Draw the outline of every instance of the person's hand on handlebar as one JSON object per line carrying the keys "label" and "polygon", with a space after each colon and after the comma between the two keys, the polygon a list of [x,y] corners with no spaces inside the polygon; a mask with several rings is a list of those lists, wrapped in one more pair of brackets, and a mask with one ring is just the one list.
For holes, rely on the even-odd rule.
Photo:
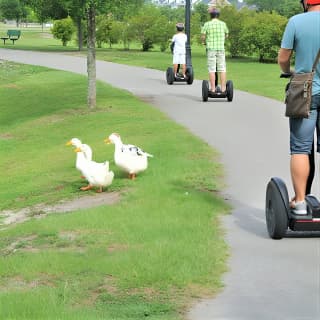
{"label": "person's hand on handlebar", "polygon": [[292,70],[288,71],[290,72],[283,72],[280,74],[280,78],[289,78],[293,75],[294,71]]}

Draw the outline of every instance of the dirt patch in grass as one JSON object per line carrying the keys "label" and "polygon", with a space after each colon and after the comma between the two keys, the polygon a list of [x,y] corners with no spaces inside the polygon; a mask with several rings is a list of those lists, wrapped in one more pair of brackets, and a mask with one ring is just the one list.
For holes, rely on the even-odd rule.
{"label": "dirt patch in grass", "polygon": [[0,254],[4,256],[4,255],[8,255],[15,252],[15,251],[23,245],[26,246],[33,240],[38,236],[34,235],[29,235],[31,236],[20,237],[16,239],[5,248],[1,250],[0,249]]}
{"label": "dirt patch in grass", "polygon": [[2,279],[5,280],[0,285],[0,291],[5,292],[21,290],[25,291],[36,288],[40,286],[47,286],[54,287],[56,286],[55,281],[56,280],[54,276],[49,275],[45,274],[40,274],[39,277],[30,281],[25,280],[22,276],[15,276],[10,278],[6,278]]}
{"label": "dirt patch in grass", "polygon": [[17,89],[21,88],[15,84],[11,83],[12,84],[7,84],[3,85],[4,88]]}
{"label": "dirt patch in grass", "polygon": [[113,295],[115,295],[118,293],[118,289],[116,286],[114,277],[111,275],[107,275],[99,286],[94,289],[89,291],[87,296],[83,299],[82,299],[80,304],[79,302],[79,306],[85,305],[86,306],[92,306],[96,303],[99,298],[100,295],[105,293]]}
{"label": "dirt patch in grass", "polygon": [[2,133],[4,134],[0,134],[0,139],[3,140],[8,140],[13,138],[13,135],[12,135],[8,133]]}
{"label": "dirt patch in grass", "polygon": [[32,218],[43,218],[49,214],[56,213],[63,213],[105,205],[111,205],[119,201],[120,197],[120,192],[112,192],[108,193],[104,193],[93,195],[84,196],[68,201],[61,202],[50,206],[45,204],[41,204],[33,207],[24,208],[20,210],[16,211],[12,210],[8,210],[0,211],[0,228],[13,224],[21,223],[28,220]]}
{"label": "dirt patch in grass", "polygon": [[110,253],[117,251],[123,251],[128,250],[129,246],[124,244],[113,244],[109,246],[108,245],[107,251]]}
{"label": "dirt patch in grass", "polygon": [[74,252],[83,253],[87,250],[85,244],[74,243],[82,233],[79,231],[67,230],[69,231],[61,231],[56,238],[52,237],[45,239],[39,240],[38,235],[33,234],[12,239],[10,243],[7,239],[8,244],[2,249],[0,249],[0,255],[6,256],[12,254],[16,253],[17,251],[21,252],[36,253],[43,251],[54,250],[60,252]]}

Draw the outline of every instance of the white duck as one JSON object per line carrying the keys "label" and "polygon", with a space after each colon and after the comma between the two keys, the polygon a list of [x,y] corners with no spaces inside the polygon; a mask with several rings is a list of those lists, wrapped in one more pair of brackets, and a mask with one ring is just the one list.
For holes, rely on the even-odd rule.
{"label": "white duck", "polygon": [[109,171],[109,164],[108,160],[103,163],[98,163],[94,161],[87,159],[86,153],[90,151],[87,145],[83,144],[74,150],[77,152],[77,157],[82,171],[85,178],[88,182],[88,186],[79,188],[84,191],[92,189],[94,187],[98,187],[97,192],[103,192],[103,187],[107,187],[112,184],[113,179],[114,175],[113,171]]}
{"label": "white duck", "polygon": [[122,142],[119,134],[113,132],[109,137],[104,140],[107,144],[113,143],[115,146],[114,158],[115,164],[123,170],[129,173],[129,179],[135,179],[137,173],[141,172],[147,169],[148,165],[148,157],[152,157],[154,156],[142,150],[142,149],[134,145],[124,144]]}
{"label": "white duck", "polygon": [[[68,146],[73,146],[76,148],[80,148],[78,147],[84,146],[85,150],[86,150],[85,154],[84,154],[87,160],[92,160],[92,150],[90,146],[86,144],[82,144],[81,140],[77,138],[73,138],[65,144]],[[76,163],[76,169],[80,171],[82,175],[82,178],[84,178],[84,174],[83,174],[81,166],[81,162],[79,158],[79,154],[77,152]]]}

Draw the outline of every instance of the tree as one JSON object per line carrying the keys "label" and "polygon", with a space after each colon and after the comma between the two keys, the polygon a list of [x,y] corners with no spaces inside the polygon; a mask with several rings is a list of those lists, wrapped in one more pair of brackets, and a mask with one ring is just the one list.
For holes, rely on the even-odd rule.
{"label": "tree", "polygon": [[249,20],[249,19],[257,14],[256,12],[245,8],[239,11],[233,6],[229,6],[222,9],[220,17],[226,23],[229,30],[229,36],[226,42],[226,49],[232,57],[240,56],[247,53],[249,49],[247,43],[241,39],[241,35],[246,32],[245,28],[244,30],[245,22]]}
{"label": "tree", "polygon": [[194,42],[200,44],[201,42],[201,29],[202,25],[200,15],[199,13],[195,13],[193,12],[190,18],[191,19],[190,24],[190,44],[192,44]]}
{"label": "tree", "polygon": [[62,1],[66,6],[71,11],[73,15],[73,19],[77,19],[78,33],[79,50],[82,45],[81,37],[80,37],[82,33],[79,28],[82,28],[82,20],[86,19],[87,23],[87,62],[88,84],[88,91],[87,100],[88,108],[92,110],[96,108],[96,50],[95,46],[96,40],[96,14],[105,7],[106,0],[55,0],[58,1]]}
{"label": "tree", "polygon": [[207,21],[209,20],[208,7],[208,5],[202,2],[200,2],[194,6],[193,14],[199,14],[200,18],[201,25],[202,25]]}
{"label": "tree", "polygon": [[68,16],[68,12],[67,8],[63,2],[56,0],[26,0],[27,4],[31,5],[30,6],[33,10],[38,18],[39,22],[42,23],[46,22],[49,18],[57,20],[67,18]]}
{"label": "tree", "polygon": [[154,43],[157,42],[157,38],[159,35],[158,30],[154,27],[161,16],[158,8],[152,5],[144,5],[138,13],[138,14],[130,19],[130,23],[131,27],[135,30],[135,36],[137,40],[141,43],[143,51],[147,51],[152,48]]}
{"label": "tree", "polygon": [[10,20],[15,20],[18,27],[22,18],[27,14],[25,9],[23,3],[18,0],[1,0],[0,5],[0,10],[2,14],[3,17]]}
{"label": "tree", "polygon": [[279,47],[284,29],[287,22],[286,18],[274,12],[270,13],[265,11],[257,13],[253,16],[249,17],[244,23],[244,30],[240,36],[240,41],[246,44],[249,52],[256,53],[259,57],[259,62],[263,62],[267,59],[275,59],[278,53]]}
{"label": "tree", "polygon": [[104,7],[104,12],[107,13],[111,13],[114,17],[114,19],[120,21],[124,21],[125,18],[129,18],[137,14],[137,13],[143,5],[145,1],[143,0],[118,0],[116,1],[107,1]]}
{"label": "tree", "polygon": [[119,38],[122,42],[124,47],[124,49],[129,50],[130,45],[131,41],[133,41],[135,36],[135,32],[131,26],[129,22],[123,21],[119,21],[121,22],[118,22],[117,26],[119,33]]}
{"label": "tree", "polygon": [[77,30],[78,48],[80,52],[83,49],[84,35],[84,23],[86,16],[86,11],[85,13],[86,5],[86,0],[68,0],[66,4],[66,6],[71,17],[75,23],[77,27]]}
{"label": "tree", "polygon": [[[256,5],[259,11],[267,11],[271,12],[277,9],[278,7],[278,3],[281,1],[277,0],[246,0],[246,2],[247,4]],[[284,0],[280,0],[282,1]]]}
{"label": "tree", "polygon": [[150,28],[150,33],[153,38],[154,43],[159,44],[161,52],[164,52],[168,47],[169,42],[174,32],[175,28],[173,23],[168,21],[164,16],[159,15],[159,17],[155,20],[154,25]]}
{"label": "tree", "polygon": [[69,17],[64,19],[58,20],[55,21],[51,31],[54,37],[54,38],[58,39],[62,41],[63,46],[66,46],[68,42],[72,39],[72,36],[74,32],[74,27],[72,19]]}
{"label": "tree", "polygon": [[278,13],[288,18],[292,16],[301,12],[302,8],[300,4],[298,1],[292,0],[283,0],[279,3],[279,7],[277,10]]}
{"label": "tree", "polygon": [[50,19],[58,20],[63,19],[68,17],[68,11],[64,3],[58,0],[25,0],[25,1],[33,10],[39,22],[42,24],[49,20]]}
{"label": "tree", "polygon": [[171,22],[175,24],[178,22],[183,22],[185,18],[185,9],[184,7],[172,8],[165,6],[163,6],[159,8],[158,9],[161,16],[165,16],[169,22]]}
{"label": "tree", "polygon": [[97,16],[96,31],[96,41],[99,48],[101,48],[103,42],[104,43],[109,43],[109,47],[111,48],[113,44],[118,42],[120,38],[121,33],[120,26],[121,22],[117,21],[114,20],[113,16],[110,12],[109,14],[105,14]]}
{"label": "tree", "polygon": [[276,0],[246,0],[246,3],[250,5],[255,5],[258,9],[258,11],[268,11],[270,12],[275,11],[284,16],[289,17],[300,12],[301,12],[301,7],[298,1],[296,0],[280,0],[282,1]]}
{"label": "tree", "polygon": [[88,45],[87,52],[87,61],[88,83],[88,92],[87,101],[89,109],[93,110],[96,106],[96,54],[95,50],[96,34],[95,35],[96,27],[96,22],[95,18],[96,14],[96,7],[97,3],[93,0],[89,0],[87,6],[87,26],[88,32],[87,47]]}

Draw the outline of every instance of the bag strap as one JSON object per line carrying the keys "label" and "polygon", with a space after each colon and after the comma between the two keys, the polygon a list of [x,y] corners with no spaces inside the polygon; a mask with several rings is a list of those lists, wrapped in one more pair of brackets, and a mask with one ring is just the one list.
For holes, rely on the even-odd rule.
{"label": "bag strap", "polygon": [[318,62],[320,58],[320,48],[316,57],[312,68],[312,72],[314,72],[316,68]]}

